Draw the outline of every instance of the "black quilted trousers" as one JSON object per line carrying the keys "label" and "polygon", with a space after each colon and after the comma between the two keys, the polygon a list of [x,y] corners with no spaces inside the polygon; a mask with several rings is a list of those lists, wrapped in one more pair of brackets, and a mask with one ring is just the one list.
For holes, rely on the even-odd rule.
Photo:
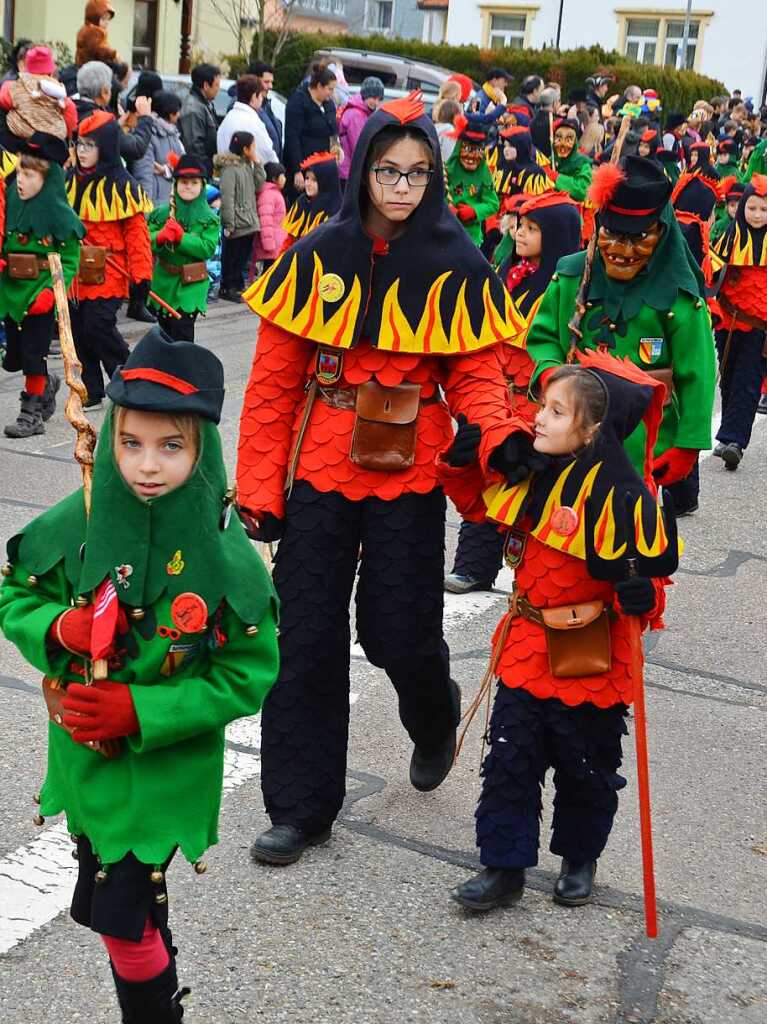
{"label": "black quilted trousers", "polygon": [[492,524],[488,522],[480,523],[461,521],[458,544],[456,552],[453,573],[473,578],[489,585],[493,584],[501,567],[503,557],[504,535]]}
{"label": "black quilted trousers", "polygon": [[576,863],[597,859],[606,845],[618,805],[617,793],[627,782],[617,771],[622,760],[621,737],[627,733],[625,722],[626,705],[620,704],[604,709],[590,703],[569,707],[556,698],[540,699],[523,690],[498,685],[489,728],[490,751],[482,765],[483,787],[476,813],[477,842],[483,866],[498,868],[523,868],[538,864],[539,829],[542,805],[541,792],[547,768],[553,767],[555,793],[551,852]]}
{"label": "black quilted trousers", "polygon": [[273,824],[290,823],[311,834],[324,830],[336,817],[344,800],[349,716],[350,627],[349,606],[357,570],[356,611],[357,636],[370,662],[386,671],[398,695],[400,717],[413,742],[427,751],[440,745],[459,720],[458,692],[449,675],[449,652],[442,636],[445,498],[439,488],[425,495],[407,494],[389,502],[371,497],[354,503],[336,492],[322,493],[300,480],[288,500],[285,532],[275,557],[274,579],[280,599],[280,675],[265,703],[262,715],[262,788],[266,810]]}

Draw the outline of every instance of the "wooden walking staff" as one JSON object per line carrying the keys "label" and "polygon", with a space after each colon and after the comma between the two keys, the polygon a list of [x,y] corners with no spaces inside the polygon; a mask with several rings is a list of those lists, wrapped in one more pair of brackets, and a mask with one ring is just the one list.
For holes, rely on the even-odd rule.
{"label": "wooden walking staff", "polygon": [[[176,319],[182,319],[181,314],[150,289],[148,295],[172,316]],[[115,270],[128,280],[131,280],[130,275],[120,264],[107,255],[106,262],[111,268]]]}
{"label": "wooden walking staff", "polygon": [[[586,311],[586,303],[597,246],[598,228],[595,227],[588,244],[583,274],[576,297],[574,314],[568,325],[568,329],[570,333],[570,346],[567,358],[567,363],[572,363],[575,359],[575,353],[582,336],[580,326]],[[610,158],[610,163],[615,164],[619,161],[625,139],[630,127],[631,116],[627,114],[623,116],[618,134]]]}
{"label": "wooden walking staff", "polygon": [[[651,813],[648,747],[643,672],[643,655],[640,617],[629,614],[626,618],[629,628],[629,641],[631,653],[631,676],[634,687],[634,716],[642,859],[646,935],[653,940],[658,934]],[[598,516],[591,499],[587,499],[585,509],[585,529],[586,559],[589,575],[595,579],[613,582],[639,576],[647,578],[671,576],[678,566],[679,554],[676,521],[673,511],[664,506],[663,519],[667,541],[665,550],[658,555],[640,555],[637,548],[634,521],[635,498],[628,493],[623,511],[625,518],[626,551],[622,557],[615,559],[602,558],[595,549],[595,536]]]}
{"label": "wooden walking staff", "polygon": [[[81,376],[82,368],[75,349],[68,306],[67,293],[60,257],[57,253],[49,253],[48,260],[58,317],[59,333],[65,378],[69,391],[65,407],[65,416],[75,430],[77,435],[74,452],[75,458],[81,468],[83,484],[83,494],[86,516],[90,516],[92,497],[92,484],[94,457],[97,433],[83,411],[83,401],[87,399],[87,392]],[[109,740],[104,742],[95,741],[88,744],[107,757],[112,757],[120,748],[120,740]],[[108,661],[102,657],[92,661],[92,680],[106,679],[108,675]]]}

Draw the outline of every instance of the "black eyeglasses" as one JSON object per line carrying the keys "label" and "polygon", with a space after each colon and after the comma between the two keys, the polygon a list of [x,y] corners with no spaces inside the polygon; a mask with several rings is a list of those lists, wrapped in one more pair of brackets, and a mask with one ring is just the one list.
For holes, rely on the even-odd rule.
{"label": "black eyeglasses", "polygon": [[372,168],[377,182],[382,185],[393,187],[397,186],[402,178],[405,178],[410,188],[425,188],[429,183],[434,172],[430,169],[416,169],[406,172],[402,172],[391,166],[380,166]]}

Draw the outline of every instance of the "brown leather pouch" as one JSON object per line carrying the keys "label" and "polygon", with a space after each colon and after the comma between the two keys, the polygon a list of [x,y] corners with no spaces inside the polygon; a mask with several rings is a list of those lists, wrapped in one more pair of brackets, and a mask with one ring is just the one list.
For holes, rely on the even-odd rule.
{"label": "brown leather pouch", "polygon": [[665,387],[664,403],[664,407],[670,404],[673,390],[673,367],[669,367],[653,370],[645,370],[648,376],[663,383]]}
{"label": "brown leather pouch", "polygon": [[415,454],[417,425],[420,397],[420,384],[403,384],[392,387],[385,387],[372,380],[357,386],[356,415],[350,457],[354,463],[365,469],[388,472],[403,470],[413,465]]}
{"label": "brown leather pouch", "polygon": [[550,672],[557,678],[581,677],[602,674],[610,671],[612,663],[609,613],[601,600],[579,604],[540,609],[546,638]]}
{"label": "brown leather pouch", "polygon": [[[71,732],[64,724],[63,719],[65,712],[62,703],[67,690],[55,679],[44,677],[42,681],[43,693],[48,712],[49,719],[67,732]],[[122,739],[111,739],[92,744],[86,744],[107,759],[112,759],[120,753],[122,748]]]}
{"label": "brown leather pouch", "polygon": [[33,280],[38,278],[40,273],[39,257],[33,254],[25,253],[10,253],[8,256],[8,271],[10,279],[25,280]]}
{"label": "brown leather pouch", "polygon": [[206,262],[197,262],[184,264],[180,266],[181,276],[181,283],[185,285],[198,283],[203,281],[207,281],[208,277],[207,267]]}
{"label": "brown leather pouch", "polygon": [[104,283],[106,275],[106,255],[107,251],[105,247],[82,245],[81,250],[78,278],[80,283],[86,285],[98,285]]}

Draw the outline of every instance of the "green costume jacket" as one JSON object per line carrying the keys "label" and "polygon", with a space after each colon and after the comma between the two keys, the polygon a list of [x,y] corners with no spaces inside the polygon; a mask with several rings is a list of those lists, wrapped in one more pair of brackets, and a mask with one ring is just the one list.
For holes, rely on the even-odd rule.
{"label": "green costume jacket", "polygon": [[[192,202],[185,202],[176,195],[176,218],[185,230],[184,236],[177,245],[157,244],[157,236],[171,215],[169,204],[164,204],[154,209],[148,217],[148,225],[153,251],[157,256],[152,281],[152,290],[174,308],[183,313],[206,312],[209,284],[208,279],[190,284],[182,284],[180,274],[174,274],[163,267],[163,262],[175,266],[195,262],[205,262],[214,256],[220,235],[220,224],[218,216],[208,206],[203,188],[202,195]],[[159,305],[150,297],[149,304],[159,309]]]}
{"label": "green costume jacket", "polygon": [[475,172],[466,172],[459,160],[460,143],[459,141],[445,166],[448,195],[451,203],[456,206],[462,203],[469,205],[475,210],[477,220],[462,224],[475,245],[481,245],[483,237],[483,224],[486,219],[496,214],[500,207],[500,200],[493,184],[492,176],[485,160]]}
{"label": "green costume jacket", "polygon": [[592,165],[588,158],[575,149],[565,160],[557,162],[556,168],[559,173],[553,186],[555,190],[568,193],[572,199],[578,202],[584,202],[586,198],[592,179]]}
{"label": "green costume jacket", "polygon": [[[109,679],[129,684],[140,731],[124,739],[121,754],[109,760],[83,744],[76,743],[63,727],[49,723],[48,772],[41,793],[40,813],[47,817],[65,811],[70,833],[87,835],[103,864],[117,863],[130,851],[143,863],[164,864],[177,846],[192,863],[216,840],[222,786],[226,723],[257,712],[277,675],[276,600],[270,579],[234,512],[225,526],[219,523],[226,478],[215,424],[200,420],[203,449],[193,476],[181,487],[148,503],[136,497],[123,481],[111,458],[111,412],[97,450],[92,515],[86,523],[81,490],[54,506],[9,542],[7,575],[0,590],[0,629],[34,667],[49,677],[82,683],[85,661],[49,641],[49,628],[80,594],[91,595],[98,578],[111,577],[131,627],[118,641],[115,659],[110,659]],[[204,600],[209,614],[200,631],[185,634],[170,612],[174,597],[191,593]],[[144,609],[139,619],[130,611]]]}
{"label": "green costume jacket", "polygon": [[[80,240],[85,234],[84,227],[67,202],[62,169],[56,164],[51,164],[43,187],[37,196],[25,201],[21,200],[14,183],[7,187],[5,234],[2,241],[2,256],[7,262],[9,254],[23,253],[45,258],[50,253],[58,253],[61,258],[64,279],[67,289],[78,272],[80,257]],[[21,324],[35,298],[44,290],[52,287],[50,272],[47,267],[41,268],[37,277],[30,279],[11,279],[7,265],[0,276],[0,317],[11,317],[17,324]]]}
{"label": "green costume jacket", "polygon": [[[597,254],[585,317],[581,323],[583,339],[579,347],[587,351],[604,342],[613,355],[628,358],[639,367],[648,371],[673,367],[673,391],[671,404],[667,406],[655,451],[656,456],[671,447],[702,449],[711,448],[711,426],[715,381],[715,361],[711,321],[705,302],[688,281],[680,288],[671,274],[666,288],[657,282],[649,295],[638,294],[621,309],[615,307],[609,295],[600,295],[601,261]],[[527,335],[526,349],[536,365],[531,384],[533,388],[542,370],[565,362],[569,348],[568,324],[572,317],[585,261],[585,253],[581,252],[561,259]],[[635,467],[641,474],[644,457],[645,427],[641,426],[626,439],[625,446]]]}
{"label": "green costume jacket", "polygon": [[763,139],[752,152],[747,168],[741,179],[745,182],[749,182],[754,174],[767,174],[767,139]]}

